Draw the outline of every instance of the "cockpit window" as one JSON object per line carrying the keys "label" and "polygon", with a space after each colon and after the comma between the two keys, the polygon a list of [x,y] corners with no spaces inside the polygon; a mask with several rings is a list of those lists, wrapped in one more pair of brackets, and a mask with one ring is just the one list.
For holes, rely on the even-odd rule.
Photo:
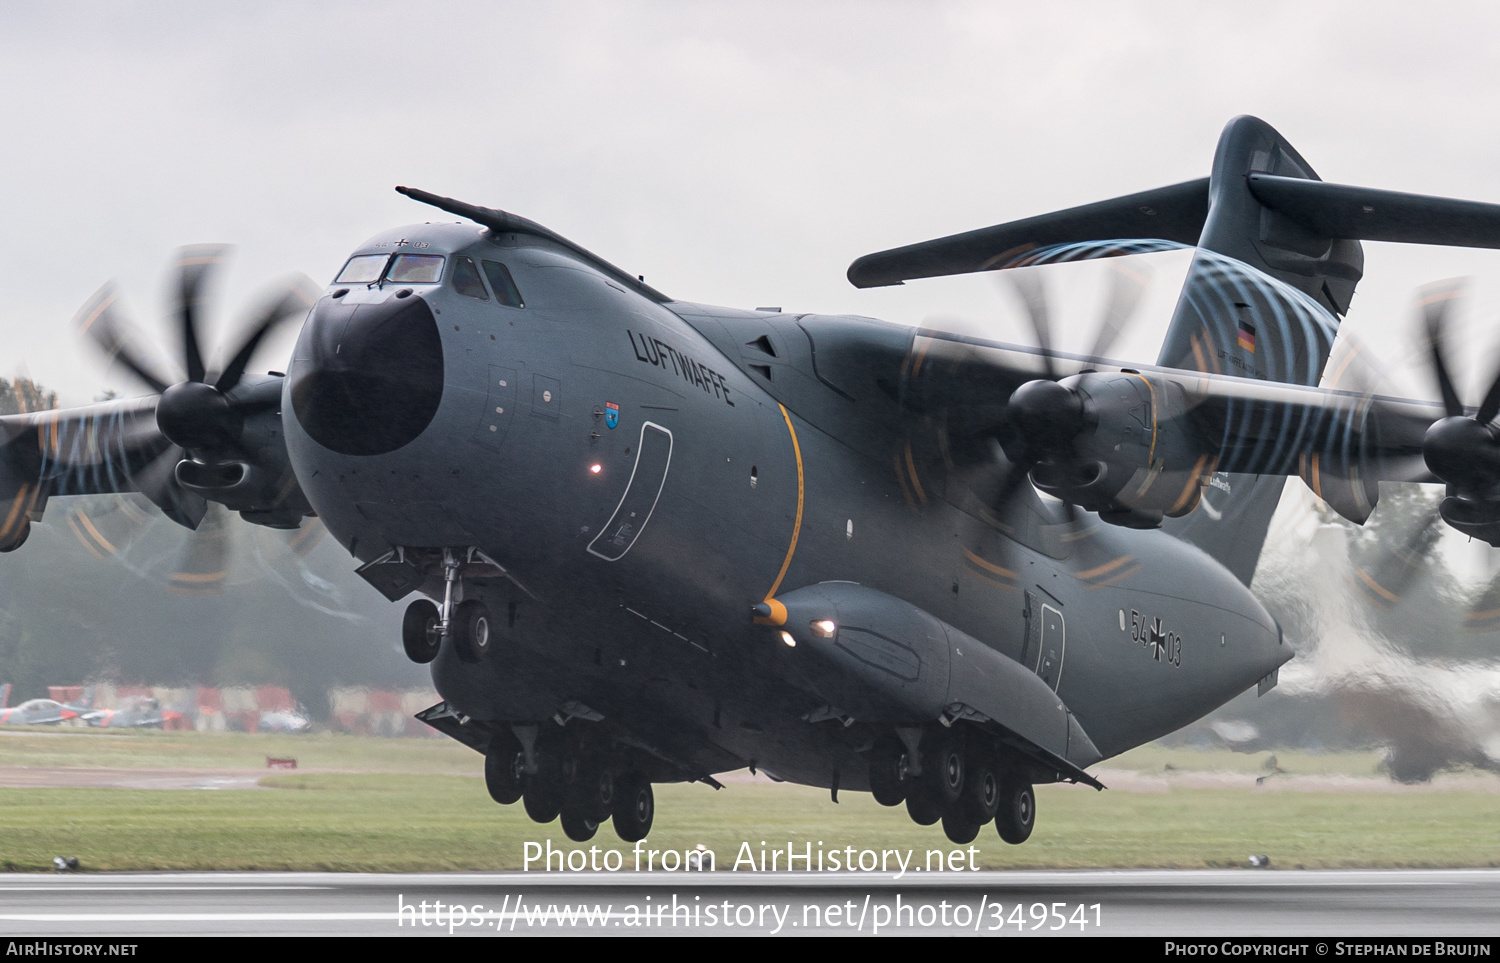
{"label": "cockpit window", "polygon": [[482,266],[499,303],[505,306],[523,308],[525,304],[508,268],[502,263],[483,259]]}
{"label": "cockpit window", "polygon": [[385,275],[385,280],[398,283],[437,283],[441,278],[444,257],[436,255],[401,254],[395,257]]}
{"label": "cockpit window", "polygon": [[468,256],[457,255],[455,261],[452,283],[456,292],[462,295],[488,301],[489,297],[479,273],[472,260]]}
{"label": "cockpit window", "polygon": [[333,283],[372,283],[378,280],[389,257],[388,253],[352,257]]}

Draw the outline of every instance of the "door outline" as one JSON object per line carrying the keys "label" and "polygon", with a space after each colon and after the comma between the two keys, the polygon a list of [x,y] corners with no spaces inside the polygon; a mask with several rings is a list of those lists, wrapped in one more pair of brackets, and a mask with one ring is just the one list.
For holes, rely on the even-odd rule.
{"label": "door outline", "polygon": [[[1060,609],[1044,602],[1041,605],[1040,619],[1041,623],[1040,642],[1037,665],[1035,671],[1055,692],[1060,684],[1066,646],[1066,628],[1065,617]],[[1044,664],[1047,658],[1048,647],[1047,615],[1049,611],[1056,616],[1058,629],[1057,664],[1052,670],[1053,679],[1048,680],[1048,668]]]}
{"label": "door outline", "polygon": [[[609,562],[614,562],[623,558],[637,541],[652,517],[669,471],[675,438],[670,430],[654,422],[646,421],[642,426],[637,448],[637,456],[632,467],[631,476],[621,497],[609,519],[587,546],[587,552]],[[667,456],[660,475],[650,508],[623,550],[613,557],[596,550],[595,545],[609,533],[613,532],[621,511],[632,491],[645,449],[647,431],[652,429],[665,435],[667,442]]]}
{"label": "door outline", "polygon": [[[1026,594],[1026,640],[1020,658],[1021,663],[1037,675],[1055,691],[1060,683],[1066,647],[1066,623],[1060,602],[1054,605],[1044,601],[1043,595],[1027,590]],[[1047,612],[1056,616],[1057,657],[1055,666],[1045,666],[1050,636],[1047,630]]]}

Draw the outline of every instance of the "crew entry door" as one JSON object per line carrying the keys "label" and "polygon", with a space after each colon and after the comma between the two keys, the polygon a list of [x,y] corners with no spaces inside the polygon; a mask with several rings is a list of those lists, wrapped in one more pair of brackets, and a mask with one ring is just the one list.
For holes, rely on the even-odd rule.
{"label": "crew entry door", "polygon": [[672,432],[648,420],[642,427],[635,463],[624,493],[612,516],[586,548],[588,552],[608,561],[617,561],[627,553],[641,534],[655,509],[670,465],[673,443]]}

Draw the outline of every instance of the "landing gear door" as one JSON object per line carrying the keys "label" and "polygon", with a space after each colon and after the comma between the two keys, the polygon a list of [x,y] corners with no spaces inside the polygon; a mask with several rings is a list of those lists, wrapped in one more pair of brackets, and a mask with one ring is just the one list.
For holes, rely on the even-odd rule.
{"label": "landing gear door", "polygon": [[1065,655],[1066,629],[1060,603],[1054,605],[1051,599],[1030,591],[1026,593],[1026,613],[1027,629],[1026,642],[1020,662],[1037,674],[1055,691],[1059,683]]}

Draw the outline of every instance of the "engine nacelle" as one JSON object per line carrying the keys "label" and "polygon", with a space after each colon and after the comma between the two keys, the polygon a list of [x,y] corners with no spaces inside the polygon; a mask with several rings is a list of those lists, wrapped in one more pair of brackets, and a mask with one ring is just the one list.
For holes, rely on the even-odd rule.
{"label": "engine nacelle", "polygon": [[175,478],[180,486],[239,513],[246,521],[274,528],[291,529],[299,527],[303,518],[313,514],[291,467],[277,413],[268,410],[246,418],[239,444],[251,458],[207,459],[184,458],[175,466]]}
{"label": "engine nacelle", "polygon": [[1188,421],[1189,406],[1181,386],[1128,370],[1120,372],[1086,372],[1058,382],[1079,400],[1082,416],[1077,430],[1065,446],[1059,445],[1043,457],[1032,471],[1032,481],[1039,489],[1099,514],[1105,521],[1137,528],[1156,528],[1164,517],[1180,517],[1196,509],[1213,468],[1213,460],[1202,452]]}

